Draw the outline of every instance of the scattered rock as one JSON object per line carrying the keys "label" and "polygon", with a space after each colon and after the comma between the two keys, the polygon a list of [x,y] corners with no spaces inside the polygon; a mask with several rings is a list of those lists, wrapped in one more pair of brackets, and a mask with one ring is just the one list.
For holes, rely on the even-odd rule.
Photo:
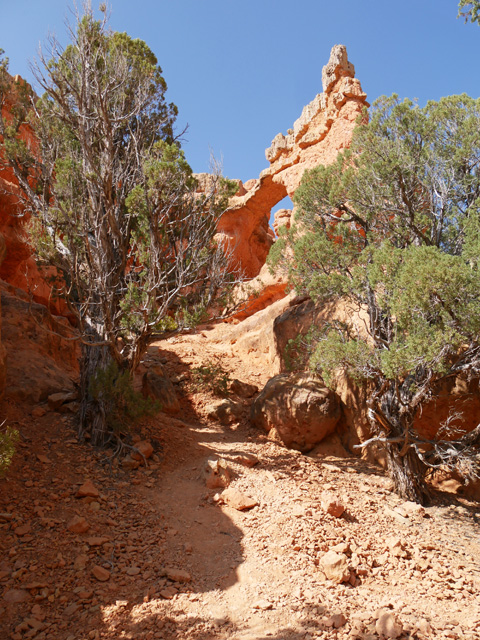
{"label": "scattered rock", "polygon": [[409,501],[408,500],[394,509],[402,516],[406,518],[411,517],[423,517],[427,514],[423,506],[417,503]]}
{"label": "scattered rock", "polygon": [[242,511],[251,509],[258,505],[258,501],[251,498],[239,491],[233,488],[229,487],[224,491],[221,495],[225,503],[229,506],[237,510]]}
{"label": "scattered rock", "polygon": [[58,411],[64,404],[74,402],[77,398],[77,394],[73,392],[58,392],[60,393],[55,393],[48,396],[48,405],[51,411]]}
{"label": "scattered rock", "polygon": [[350,578],[350,571],[348,563],[348,558],[344,553],[339,553],[329,550],[320,560],[320,564],[321,568],[328,579],[338,584],[348,581]]}
{"label": "scattered rock", "polygon": [[109,580],[110,576],[110,572],[104,568],[98,565],[94,565],[92,568],[92,574],[97,580],[102,582],[107,581]]}
{"label": "scattered rock", "polygon": [[174,582],[187,583],[191,581],[191,574],[184,570],[171,568],[166,568],[166,575],[168,579]]}
{"label": "scattered rock", "polygon": [[178,594],[178,590],[174,587],[170,586],[165,588],[160,591],[160,596],[165,599],[169,600],[173,599],[174,596]]}
{"label": "scattered rock", "polygon": [[242,453],[243,454],[234,455],[233,458],[235,462],[241,465],[246,467],[251,468],[258,464],[259,461],[257,457],[252,454]]}
{"label": "scattered rock", "polygon": [[209,489],[224,488],[230,484],[231,479],[231,475],[226,461],[220,458],[215,460],[211,459],[207,460],[205,467],[206,480],[205,478],[206,485]]}
{"label": "scattered rock", "polygon": [[42,416],[46,415],[47,411],[43,406],[38,406],[34,408],[31,413],[32,417],[37,418],[44,417]]}
{"label": "scattered rock", "polygon": [[98,498],[100,495],[99,491],[90,479],[87,479],[79,488],[76,493],[76,498],[83,498],[87,497]]}
{"label": "scattered rock", "polygon": [[253,609],[256,609],[264,611],[270,610],[273,608],[273,604],[270,601],[266,600],[257,600],[252,606]]}
{"label": "scattered rock", "polygon": [[21,537],[26,535],[31,532],[31,527],[29,524],[25,524],[17,527],[14,529],[14,533],[18,536]]}
{"label": "scattered rock", "polygon": [[322,509],[328,514],[337,518],[341,517],[345,510],[344,505],[335,497],[331,494],[325,492],[322,496]]}
{"label": "scattered rock", "polygon": [[81,534],[85,533],[90,529],[90,525],[84,517],[76,515],[68,522],[67,528],[71,533]]}
{"label": "scattered rock", "polygon": [[395,537],[391,537],[386,540],[386,545],[391,555],[396,557],[407,558],[408,554],[404,549],[404,543],[400,539]]}
{"label": "scattered rock", "polygon": [[22,603],[27,601],[31,599],[30,595],[26,590],[22,589],[11,589],[6,591],[3,595],[3,600],[11,604]]}
{"label": "scattered rock", "polygon": [[105,537],[91,537],[86,540],[86,541],[89,546],[101,546],[109,542],[111,538]]}
{"label": "scattered rock", "polygon": [[128,469],[132,469],[132,470],[136,469],[140,466],[140,462],[137,460],[133,459],[131,455],[128,455],[123,458],[122,463],[121,463],[123,468]]}
{"label": "scattered rock", "polygon": [[386,612],[381,614],[376,623],[375,628],[378,634],[384,638],[395,639],[400,637],[403,632],[403,628],[402,624],[398,622],[392,612]]}
{"label": "scattered rock", "polygon": [[139,451],[132,451],[130,455],[133,460],[138,460],[142,464],[144,463],[144,459],[147,459],[151,457],[154,451],[152,444],[148,441],[140,441],[135,443],[135,448]]}
{"label": "scattered rock", "polygon": [[85,568],[88,562],[89,557],[85,554],[80,554],[75,558],[73,566],[76,571],[83,571]]}
{"label": "scattered rock", "polygon": [[209,418],[216,421],[225,426],[237,421],[241,418],[244,408],[242,404],[229,399],[225,399],[216,402],[207,407],[206,411]]}
{"label": "scattered rock", "polygon": [[322,619],[322,624],[327,627],[335,628],[335,629],[339,628],[343,626],[347,623],[347,620],[343,613],[341,613],[332,615],[327,618]]}
{"label": "scattered rock", "polygon": [[250,398],[257,394],[259,389],[256,385],[246,383],[241,381],[237,379],[232,379],[229,384],[229,391],[238,396],[244,398]]}

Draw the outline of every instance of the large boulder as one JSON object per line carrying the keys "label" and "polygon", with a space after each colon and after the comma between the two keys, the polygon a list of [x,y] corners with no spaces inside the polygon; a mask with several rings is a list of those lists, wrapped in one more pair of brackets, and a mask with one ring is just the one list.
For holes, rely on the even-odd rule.
{"label": "large boulder", "polygon": [[341,405],[335,393],[326,387],[321,379],[308,374],[280,374],[269,380],[263,390],[255,400],[251,408],[251,422],[268,433],[273,429],[284,444],[288,447],[304,452],[308,452],[334,431],[342,415]]}

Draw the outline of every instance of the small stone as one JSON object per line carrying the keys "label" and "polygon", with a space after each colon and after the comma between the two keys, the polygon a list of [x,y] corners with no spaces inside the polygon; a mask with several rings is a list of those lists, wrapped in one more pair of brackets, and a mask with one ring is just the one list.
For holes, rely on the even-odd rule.
{"label": "small stone", "polygon": [[258,501],[249,497],[241,492],[233,488],[229,487],[221,494],[224,501],[227,505],[237,510],[242,511],[251,509],[258,505]]}
{"label": "small stone", "polygon": [[403,517],[423,517],[427,514],[423,506],[417,503],[411,501],[407,501],[395,508]]}
{"label": "small stone", "polygon": [[166,568],[166,574],[167,578],[174,582],[186,583],[191,581],[191,576],[188,572],[184,570],[171,568]]}
{"label": "small stone", "polygon": [[322,621],[325,626],[330,627],[337,629],[345,625],[347,620],[343,613],[335,614],[323,620]]}
{"label": "small stone", "polygon": [[244,407],[240,402],[236,402],[230,399],[223,399],[225,400],[217,401],[206,408],[206,412],[209,418],[216,421],[225,426],[229,425],[237,421],[241,418],[244,411]]}
{"label": "small stone", "polygon": [[231,475],[226,461],[220,458],[215,460],[211,459],[207,460],[205,467],[205,481],[207,488],[211,489],[227,487],[230,483],[231,479]]}
{"label": "small stone", "polygon": [[11,604],[22,603],[30,599],[31,597],[27,591],[23,589],[10,589],[3,594],[3,600]]}
{"label": "small stone", "polygon": [[430,633],[432,629],[430,624],[425,618],[419,620],[416,624],[417,630],[422,634],[426,635]]}
{"label": "small stone", "polygon": [[386,544],[389,551],[391,555],[395,557],[399,557],[404,558],[408,557],[408,553],[404,549],[404,543],[400,539],[395,537],[391,537],[386,540]]}
{"label": "small stone", "polygon": [[269,610],[273,608],[273,604],[270,602],[266,600],[259,600],[252,605],[252,608],[260,610],[265,611]]}
{"label": "small stone", "polygon": [[141,569],[138,567],[129,567],[126,571],[127,575],[132,576],[138,575],[140,573]]}
{"label": "small stone", "polygon": [[88,556],[85,554],[81,554],[76,557],[73,565],[75,570],[78,571],[83,571],[85,568],[88,562]]}
{"label": "small stone", "polygon": [[258,464],[259,461],[257,457],[252,454],[243,453],[233,457],[234,461],[239,464],[246,467],[251,468]]}
{"label": "small stone", "polygon": [[94,565],[92,569],[92,573],[95,578],[100,581],[105,582],[103,581],[108,581],[110,577],[110,572],[102,567],[98,565]]}
{"label": "small stone", "polygon": [[259,390],[257,386],[255,385],[243,382],[237,379],[233,379],[229,384],[229,391],[243,398],[250,398],[257,394]]}
{"label": "small stone", "polygon": [[403,626],[398,622],[393,614],[389,612],[384,612],[386,613],[381,614],[376,623],[375,627],[378,634],[386,638],[392,639],[394,640],[402,635],[403,630]]}
{"label": "small stone", "polygon": [[140,466],[140,462],[138,460],[134,460],[130,455],[127,455],[122,461],[122,467],[126,469],[136,469]]}
{"label": "small stone", "polygon": [[37,418],[44,417],[42,416],[46,415],[47,411],[44,407],[38,406],[34,408],[31,413],[32,417]]}
{"label": "small stone", "polygon": [[18,536],[21,537],[31,532],[31,527],[29,524],[25,524],[17,527],[14,529],[14,533]]}
{"label": "small stone", "polygon": [[84,517],[76,515],[70,521],[67,526],[68,530],[73,533],[80,534],[86,533],[90,529],[90,525]]}
{"label": "small stone", "polygon": [[48,398],[48,406],[52,411],[56,411],[65,403],[71,402],[77,399],[77,394],[72,392],[58,392],[60,393],[51,394]]}
{"label": "small stone", "polygon": [[91,480],[87,479],[79,488],[76,493],[76,498],[86,498],[84,497],[98,498],[100,495],[99,490],[95,486]]}
{"label": "small stone", "polygon": [[151,457],[153,453],[154,449],[150,442],[146,441],[140,441],[135,443],[135,447],[138,451],[134,451],[130,454],[132,459],[139,461],[141,464],[144,463],[144,458],[147,459]]}
{"label": "small stone", "polygon": [[79,605],[75,603],[71,603],[71,604],[67,606],[63,613],[64,616],[69,617],[76,613],[81,607]]}
{"label": "small stone", "polygon": [[42,454],[37,454],[36,456],[38,460],[44,464],[48,464],[52,462],[51,461],[46,455]]}
{"label": "small stone", "polygon": [[170,600],[178,593],[177,589],[171,586],[172,587],[167,587],[161,590],[160,593],[161,597],[165,599]]}
{"label": "small stone", "polygon": [[335,497],[327,493],[322,495],[322,507],[325,512],[332,516],[337,518],[341,517],[345,510],[344,505]]}
{"label": "small stone", "polygon": [[86,540],[86,541],[89,546],[101,546],[104,544],[108,543],[111,539],[107,537],[91,537]]}
{"label": "small stone", "polygon": [[342,553],[340,554],[330,550],[320,560],[321,568],[328,579],[338,584],[348,581],[350,577],[350,570],[348,564],[348,557]]}

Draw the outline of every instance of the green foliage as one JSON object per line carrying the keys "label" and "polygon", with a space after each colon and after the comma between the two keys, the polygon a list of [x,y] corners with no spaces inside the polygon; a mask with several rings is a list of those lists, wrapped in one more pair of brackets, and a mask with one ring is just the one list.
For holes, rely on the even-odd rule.
{"label": "green foliage", "polygon": [[109,431],[118,434],[128,432],[134,424],[143,417],[155,414],[161,408],[149,398],[145,398],[133,388],[130,371],[120,371],[118,365],[112,361],[105,369],[98,369],[95,374],[90,380],[89,387],[89,393],[96,402],[101,400],[103,405],[109,409],[106,417],[106,421]]}
{"label": "green foliage", "polygon": [[16,443],[18,442],[19,436],[18,431],[13,428],[3,424],[0,428],[0,477],[2,477],[6,472],[10,464],[15,452]]}
{"label": "green foliage", "polygon": [[463,16],[466,22],[471,21],[469,22],[480,24],[480,0],[460,0],[459,5],[458,17]]}
{"label": "green foliage", "polygon": [[[318,304],[334,302],[347,311],[347,321],[334,320],[320,329],[309,364],[322,374],[327,383],[333,386],[340,371],[362,384],[368,382],[370,415],[374,433],[390,433],[395,445],[386,444],[392,460],[399,460],[392,451],[399,441],[409,450],[415,419],[423,404],[434,397],[437,382],[450,375],[479,375],[477,355],[480,351],[480,171],[480,101],[463,95],[445,98],[421,108],[409,100],[400,101],[397,96],[380,98],[373,106],[368,125],[365,118],[356,127],[350,149],[338,155],[336,163],[306,171],[294,200],[298,211],[293,228],[282,235],[268,259],[272,265],[287,265],[290,281],[299,294],[308,294]],[[434,459],[438,449],[430,447],[429,453],[414,449],[423,462]],[[422,499],[422,488],[410,492],[410,498]]]}
{"label": "green foliage", "polygon": [[218,358],[207,361],[204,365],[192,369],[192,386],[194,390],[212,393],[217,396],[224,397],[228,396],[228,385],[230,380],[228,372],[225,371]]}
{"label": "green foliage", "polygon": [[[143,41],[109,30],[106,18],[95,20],[90,3],[84,2],[84,14],[70,30],[71,42],[64,49],[53,38],[48,58],[41,58],[33,73],[44,94],[38,100],[26,83],[13,83],[0,62],[0,106],[8,104],[11,116],[0,122],[0,150],[13,171],[20,188],[14,192],[23,211],[33,217],[33,238],[38,240],[38,257],[56,267],[63,283],[59,290],[69,305],[83,339],[82,370],[88,372],[95,368],[97,345],[107,346],[111,359],[133,372],[147,345],[157,334],[198,320],[231,287],[229,257],[215,237],[218,219],[224,212],[235,185],[216,173],[196,192],[197,183],[173,130],[178,109],[166,100],[166,84],[154,53]],[[87,423],[89,397],[87,376],[82,376],[81,432],[93,428],[97,445],[106,437],[99,417],[91,428]]]}
{"label": "green foliage", "polygon": [[322,332],[319,327],[312,325],[304,335],[300,333],[296,336],[288,341],[285,350],[284,355],[285,365],[288,370],[294,372],[306,370],[309,366],[310,359],[318,343],[322,336]]}

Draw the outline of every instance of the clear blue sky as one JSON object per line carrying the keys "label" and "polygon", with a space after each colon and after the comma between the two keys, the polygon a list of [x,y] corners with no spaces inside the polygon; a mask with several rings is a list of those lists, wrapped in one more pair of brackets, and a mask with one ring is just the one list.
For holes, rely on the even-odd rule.
{"label": "clear blue sky", "polygon": [[[393,93],[418,99],[420,103],[446,95],[465,92],[475,97],[480,96],[480,27],[456,19],[457,4],[455,0],[302,0],[111,0],[111,28],[145,40],[157,56],[169,88],[168,99],[179,106],[179,126],[189,125],[184,147],[193,171],[208,171],[210,151],[223,160],[224,174],[232,178],[256,178],[267,165],[263,152],[278,132],[286,132],[300,114],[303,107],[322,91],[321,71],[334,44],[345,44],[351,61],[370,101],[383,94]],[[10,59],[10,71],[31,80],[28,64],[49,32],[54,31],[61,43],[67,43],[64,20],[72,3],[66,0],[1,0],[0,44]]]}

